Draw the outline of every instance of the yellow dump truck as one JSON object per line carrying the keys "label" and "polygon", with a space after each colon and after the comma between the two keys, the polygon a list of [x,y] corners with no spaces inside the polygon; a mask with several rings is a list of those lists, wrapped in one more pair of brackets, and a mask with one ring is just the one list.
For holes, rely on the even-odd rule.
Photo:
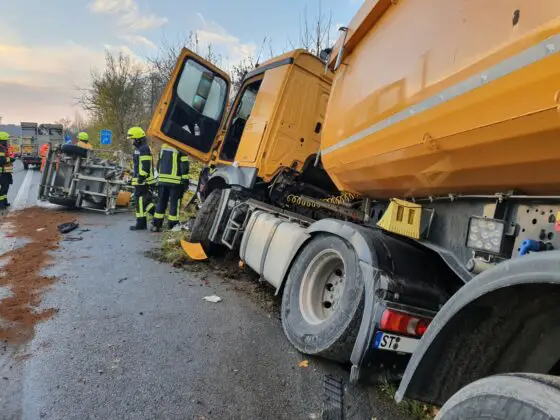
{"label": "yellow dump truck", "polygon": [[269,61],[248,75],[229,113],[225,112],[230,83],[226,74],[185,49],[151,124],[150,134],[208,163],[210,172],[201,187],[203,200],[192,234],[208,253],[220,246],[238,251],[241,259],[282,294],[281,319],[287,338],[301,352],[350,363],[352,382],[390,376],[401,381],[396,399],[411,398],[443,406],[438,419],[513,418],[522,412],[528,418],[560,419],[560,176],[556,173],[560,157],[560,1],[498,0],[366,0],[324,62],[299,51]]}

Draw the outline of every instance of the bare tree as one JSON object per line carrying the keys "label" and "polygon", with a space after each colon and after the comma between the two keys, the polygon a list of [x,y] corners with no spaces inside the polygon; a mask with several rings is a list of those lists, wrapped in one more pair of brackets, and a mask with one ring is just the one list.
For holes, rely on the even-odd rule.
{"label": "bare tree", "polygon": [[62,125],[65,131],[69,130],[72,125],[73,121],[69,118],[67,117],[63,117],[53,123]]}
{"label": "bare tree", "polygon": [[232,82],[231,97],[235,96],[239,90],[246,76],[250,71],[254,69],[257,63],[256,59],[253,57],[245,57],[237,63],[231,66],[230,73],[231,80]]}
{"label": "bare tree", "polygon": [[300,18],[299,40],[295,43],[289,39],[290,48],[303,48],[315,55],[319,56],[322,50],[331,47],[332,12],[326,13],[323,10],[321,0],[319,0],[316,14],[310,17],[308,13],[306,6]]}
{"label": "bare tree", "polygon": [[127,152],[131,152],[131,146],[125,139],[128,128],[133,125],[145,125],[149,119],[149,110],[146,106],[145,99],[146,95],[145,86],[145,75],[143,69],[132,61],[131,57],[120,52],[114,54],[106,51],[106,69],[101,73],[93,70],[91,86],[82,90],[81,105],[91,115],[93,124],[102,123],[105,128],[112,129],[118,147]]}

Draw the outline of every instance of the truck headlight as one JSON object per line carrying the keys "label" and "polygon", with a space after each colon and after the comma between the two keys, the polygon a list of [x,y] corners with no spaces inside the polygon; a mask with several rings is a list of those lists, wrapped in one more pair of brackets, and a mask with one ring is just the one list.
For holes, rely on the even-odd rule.
{"label": "truck headlight", "polygon": [[493,219],[478,217],[471,217],[469,220],[469,226],[466,246],[472,249],[495,254],[500,254],[505,230],[505,222],[502,220]]}

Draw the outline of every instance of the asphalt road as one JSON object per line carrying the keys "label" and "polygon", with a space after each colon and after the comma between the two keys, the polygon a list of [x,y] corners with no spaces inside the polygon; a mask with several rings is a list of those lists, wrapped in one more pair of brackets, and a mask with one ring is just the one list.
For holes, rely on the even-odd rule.
{"label": "asphalt road", "polygon": [[[82,227],[90,231],[72,234],[84,238],[75,242],[63,242],[53,256],[53,264],[46,273],[58,277],[58,282],[44,296],[43,307],[59,309],[57,315],[38,326],[33,341],[17,347],[0,348],[0,419],[304,419],[321,418],[323,380],[328,373],[347,380],[349,374],[341,366],[311,358],[307,369],[297,364],[307,358],[292,348],[283,334],[280,321],[245,292],[234,289],[227,280],[211,274],[202,279],[200,273],[173,268],[146,257],[145,252],[160,245],[160,238],[157,234],[130,232],[127,227],[134,221],[129,214],[107,216],[95,213],[82,212],[77,216]],[[407,415],[386,396],[373,389],[347,386],[344,398],[346,419],[408,419]],[[16,207],[34,205],[39,172],[24,172],[18,166],[10,198]],[[224,300],[216,304],[207,302],[202,298],[215,293]]]}
{"label": "asphalt road", "polygon": [[14,209],[19,209],[36,204],[37,192],[41,177],[41,173],[37,170],[31,169],[27,170],[23,169],[23,164],[18,159],[14,165],[13,179],[14,181],[9,190],[8,195],[8,200],[12,205]]}

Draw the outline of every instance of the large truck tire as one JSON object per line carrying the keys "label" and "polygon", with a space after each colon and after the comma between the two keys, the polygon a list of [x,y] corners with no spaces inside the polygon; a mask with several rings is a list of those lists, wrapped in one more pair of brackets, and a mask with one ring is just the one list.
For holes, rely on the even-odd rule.
{"label": "large truck tire", "polygon": [[470,419],[499,420],[513,419],[542,420],[555,420],[560,419],[560,378],[548,375],[528,374],[510,374],[493,376],[479,380],[468,385],[460,390],[447,401],[438,414],[435,420],[457,420]]}
{"label": "large truck tire", "polygon": [[218,255],[223,252],[223,247],[218,244],[211,242],[209,238],[211,229],[218,212],[218,209],[222,192],[222,189],[215,189],[208,195],[197,212],[190,236],[190,242],[195,243],[200,243],[203,247],[206,253],[211,256]]}
{"label": "large truck tire", "polygon": [[364,304],[364,285],[357,255],[350,244],[337,236],[329,235],[317,235],[305,246],[291,267],[284,289],[281,307],[281,318],[284,331],[288,339],[296,349],[306,354],[319,356],[339,362],[348,362],[361,322]]}

